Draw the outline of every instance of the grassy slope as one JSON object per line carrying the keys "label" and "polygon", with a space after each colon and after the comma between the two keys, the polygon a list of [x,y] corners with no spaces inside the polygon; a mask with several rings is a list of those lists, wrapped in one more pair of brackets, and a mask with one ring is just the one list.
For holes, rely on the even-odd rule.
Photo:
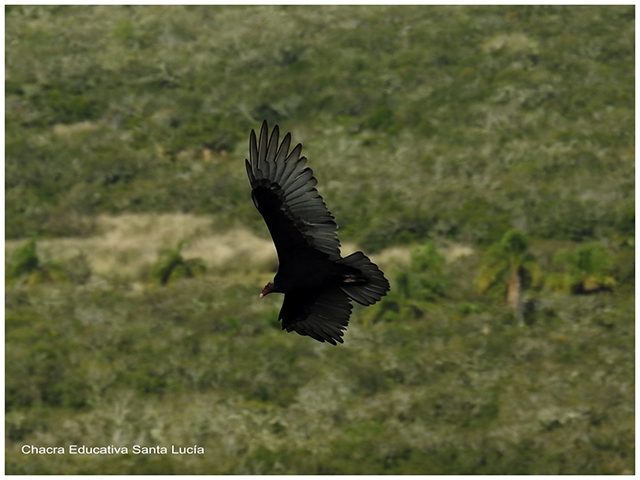
{"label": "grassy slope", "polygon": [[24,8],[10,8],[7,23],[7,236],[20,237],[31,231],[53,236],[91,232],[91,226],[78,215],[139,211],[176,211],[216,214],[227,220],[252,218],[254,229],[261,225],[246,203],[246,182],[239,160],[246,155],[246,134],[265,118],[279,122],[304,144],[347,237],[374,249],[422,238],[427,234],[446,235],[477,243],[496,240],[511,225],[537,237],[579,240],[633,231],[634,12],[632,7],[242,7]]}
{"label": "grassy slope", "polygon": [[[547,298],[533,326],[524,329],[508,323],[500,307],[477,302],[473,312],[461,312],[456,301],[445,300],[418,317],[380,323],[364,323],[358,311],[342,346],[335,348],[281,332],[276,322],[279,299],[259,302],[254,285],[229,284],[227,279],[207,279],[180,282],[169,289],[152,289],[137,293],[120,288],[36,288],[27,293],[12,289],[7,296],[7,469],[13,473],[417,473],[584,473],[618,473],[634,470],[633,295]],[[133,456],[114,457],[23,456],[18,449],[25,443],[37,445],[205,445],[206,455],[193,457]]]}
{"label": "grassy slope", "polygon": [[[625,265],[634,255],[618,246],[633,237],[633,81],[634,7],[233,7],[229,8],[103,7],[11,7],[7,13],[6,120],[6,230],[9,238],[84,236],[43,242],[54,257],[80,248],[88,255],[95,277],[85,285],[58,284],[10,288],[7,293],[6,473],[620,473],[634,471],[634,282]],[[480,258],[478,249],[446,264],[447,296],[433,303],[414,298],[377,316],[357,308],[344,345],[334,348],[281,332],[276,322],[279,298],[256,299],[255,293],[270,274],[268,258],[234,250],[239,243],[263,244],[236,228],[241,225],[264,237],[266,232],[248,197],[242,165],[247,131],[264,118],[278,122],[302,143],[346,239],[375,251],[432,237],[483,246],[514,225],[527,231],[545,268],[555,250],[571,241],[598,239],[617,250],[625,273],[616,292],[586,296],[538,294],[529,327],[516,327],[497,299],[478,298],[471,286]],[[204,257],[211,268],[207,276],[163,288],[146,288],[147,262],[163,242],[174,243],[176,235],[193,240],[186,254]],[[206,445],[205,456],[23,456],[18,450],[23,445]],[[110,236],[99,213],[180,212],[212,215],[213,222],[150,215],[122,217],[131,228]],[[236,269],[224,253],[199,254],[215,242],[243,255]],[[394,282],[402,264],[383,252],[380,263]]]}

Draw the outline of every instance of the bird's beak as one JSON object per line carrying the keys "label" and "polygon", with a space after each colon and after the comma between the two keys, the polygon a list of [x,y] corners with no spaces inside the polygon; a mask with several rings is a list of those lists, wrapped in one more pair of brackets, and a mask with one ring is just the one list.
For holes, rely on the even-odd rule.
{"label": "bird's beak", "polygon": [[269,282],[264,288],[261,293],[259,298],[262,298],[273,291],[274,287],[273,282]]}

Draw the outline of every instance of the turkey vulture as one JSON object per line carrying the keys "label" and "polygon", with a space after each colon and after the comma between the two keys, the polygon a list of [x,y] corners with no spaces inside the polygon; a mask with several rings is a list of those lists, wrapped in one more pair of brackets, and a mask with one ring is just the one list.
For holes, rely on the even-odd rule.
{"label": "turkey vulture", "polygon": [[283,329],[312,337],[320,342],[343,343],[343,331],[347,327],[352,308],[351,299],[365,306],[376,303],[390,288],[389,283],[377,266],[361,252],[356,252],[342,259],[337,234],[338,226],[315,187],[317,182],[311,169],[305,166],[307,159],[300,156],[302,147],[299,143],[289,154],[291,135],[287,134],[279,145],[279,130],[277,125],[268,139],[268,123],[264,120],[258,140],[252,129],[249,144],[250,160],[246,160],[246,167],[251,186],[253,203],[262,215],[271,235],[277,251],[279,267],[274,279],[265,286],[259,297],[275,292],[286,294],[279,316]]}

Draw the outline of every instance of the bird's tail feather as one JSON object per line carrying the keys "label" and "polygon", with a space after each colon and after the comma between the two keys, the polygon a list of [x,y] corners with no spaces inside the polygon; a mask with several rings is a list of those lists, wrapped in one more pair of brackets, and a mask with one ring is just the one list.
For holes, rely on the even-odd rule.
{"label": "bird's tail feather", "polygon": [[356,252],[346,257],[341,259],[337,263],[343,264],[358,269],[364,278],[366,282],[348,283],[343,283],[340,287],[351,299],[365,306],[373,304],[380,300],[390,288],[389,283],[380,269],[365,255],[361,252]]}

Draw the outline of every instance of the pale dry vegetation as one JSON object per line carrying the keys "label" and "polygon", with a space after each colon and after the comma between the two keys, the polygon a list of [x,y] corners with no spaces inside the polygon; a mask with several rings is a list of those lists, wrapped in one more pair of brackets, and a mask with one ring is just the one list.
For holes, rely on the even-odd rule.
{"label": "pale dry vegetation", "polygon": [[[42,239],[37,243],[45,255],[62,260],[68,259],[80,253],[84,254],[94,274],[105,278],[137,279],[157,261],[158,251],[165,247],[173,247],[183,240],[188,240],[182,251],[184,256],[201,258],[213,271],[233,268],[246,269],[267,269],[277,262],[272,242],[268,239],[258,238],[246,228],[216,230],[213,216],[199,216],[191,214],[125,214],[117,216],[101,215],[95,219],[97,236]],[[9,256],[24,240],[8,240],[6,244],[5,257]]]}
{"label": "pale dry vegetation", "polygon": [[[253,271],[274,272],[277,265],[276,252],[270,237],[258,237],[245,227],[216,229],[215,217],[189,214],[148,214],[99,215],[95,218],[96,236],[42,239],[38,241],[38,248],[45,257],[65,261],[80,254],[84,255],[94,275],[101,277],[132,281],[140,279],[158,259],[158,253],[161,248],[173,247],[181,241],[186,240],[182,253],[186,258],[200,258],[212,273],[224,274],[245,273]],[[402,247],[392,247],[371,255],[371,259],[386,270],[407,268],[409,262],[411,245]],[[442,253],[448,261],[473,254],[471,247],[451,242],[442,242]],[[5,258],[9,257],[24,240],[7,240],[5,244]],[[342,244],[342,255],[346,256],[360,249],[354,242],[347,242]]]}

